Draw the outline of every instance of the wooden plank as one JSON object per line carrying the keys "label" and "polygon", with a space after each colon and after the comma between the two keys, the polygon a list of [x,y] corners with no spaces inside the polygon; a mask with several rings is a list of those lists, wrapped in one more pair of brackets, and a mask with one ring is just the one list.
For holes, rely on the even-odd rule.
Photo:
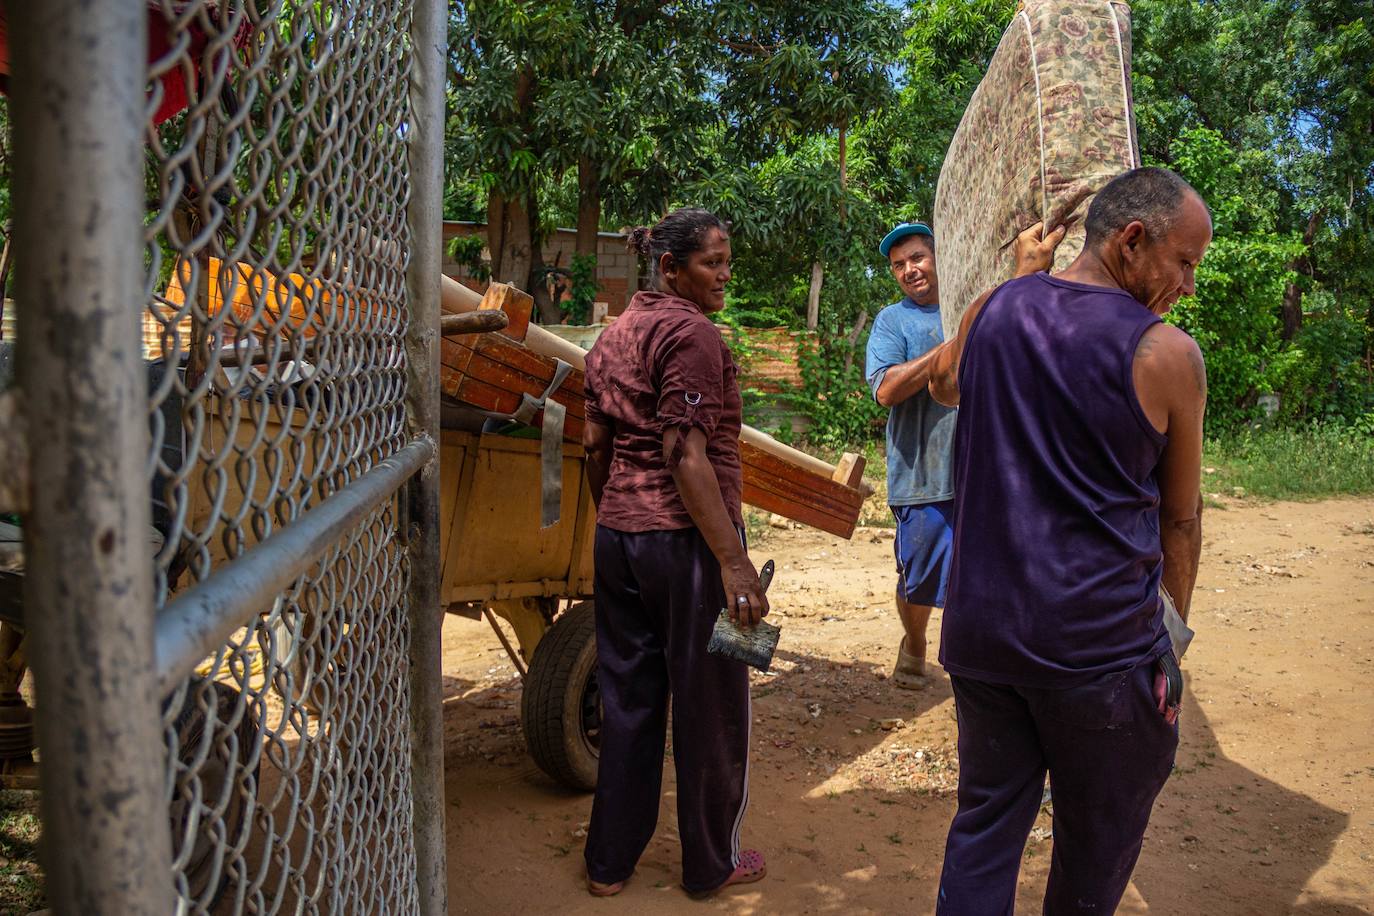
{"label": "wooden plank", "polygon": [[844,453],[838,463],[832,476],[832,480],[852,489],[860,489],[866,464],[866,457],[854,453]]}
{"label": "wooden plank", "polygon": [[741,442],[741,457],[744,465],[756,467],[763,476],[773,477],[786,481],[809,501],[817,502],[822,505],[832,505],[839,509],[856,508],[863,503],[864,495],[860,490],[848,487],[835,481],[796,467],[776,456],[761,450],[745,442]]}
{"label": "wooden plank", "polygon": [[[516,343],[502,339],[500,335],[466,335],[441,341],[441,389],[446,396],[479,409],[499,413],[512,413],[522,404],[521,395],[541,396],[554,376],[555,365],[552,359],[532,352]],[[575,369],[566,378],[552,397],[567,408],[563,439],[580,444],[585,420],[584,376]],[[543,412],[535,414],[534,426],[542,426]]]}
{"label": "wooden plank", "polygon": [[759,489],[746,482],[743,497],[745,502],[753,507],[778,514],[811,527],[845,538],[852,537],[857,517],[847,520],[823,513],[810,507],[792,500],[786,499],[768,491]]}
{"label": "wooden plank", "polygon": [[[490,358],[487,351],[477,351],[474,355],[465,374],[467,378],[478,380],[488,385],[499,388],[511,394],[517,408],[521,402],[521,395],[527,394],[537,398],[546,390],[550,380],[530,375]],[[569,418],[584,419],[586,411],[585,399],[580,396],[580,380],[570,375],[552,395],[552,399],[566,407]]]}
{"label": "wooden plank", "polygon": [[[475,352],[485,358],[517,372],[530,380],[533,387],[519,389],[534,396],[542,395],[552,380],[555,372],[555,365],[552,359],[538,355],[519,345],[503,340],[500,335],[485,335],[479,339]],[[583,372],[574,368],[566,377],[558,389],[553,393],[554,399],[568,407],[570,413],[585,417],[585,377]]]}
{"label": "wooden plank", "polygon": [[480,410],[498,413],[511,413],[519,406],[519,395],[487,383],[483,380],[469,375],[461,375],[451,396],[457,401]]}
{"label": "wooden plank", "polygon": [[454,371],[448,367],[441,364],[440,369],[440,373],[441,391],[444,396],[451,399],[455,399],[457,390],[462,381],[465,377],[462,373]]}
{"label": "wooden plank", "polygon": [[811,494],[805,483],[778,476],[760,472],[757,468],[746,466],[744,477],[746,483],[752,487],[772,493],[779,497],[808,507],[815,511],[839,518],[856,516],[863,501],[843,503],[832,500],[819,500],[810,498]]}
{"label": "wooden plank", "polygon": [[759,487],[753,482],[746,482],[742,498],[745,504],[757,509],[761,509],[822,530],[841,529],[853,525],[853,519],[843,515],[837,515],[798,501],[792,497]]}
{"label": "wooden plank", "polygon": [[[520,406],[521,400],[519,395],[472,376],[445,376],[441,370],[441,384],[447,396],[476,409],[498,414],[512,414]],[[569,411],[565,417],[564,438],[565,443],[581,444],[585,420]],[[534,416],[532,426],[542,429],[543,411],[538,411]]]}
{"label": "wooden plank", "polygon": [[843,500],[838,493],[819,494],[807,479],[801,479],[775,474],[753,464],[745,464],[745,477],[765,489],[820,510],[828,515],[847,515],[858,511],[863,501],[863,493],[853,494],[847,490]]}
{"label": "wooden plank", "polygon": [[532,297],[515,287],[501,283],[491,283],[478,306],[478,310],[496,310],[504,312],[509,319],[508,326],[500,332],[516,342],[526,339],[534,304]]}
{"label": "wooden plank", "polygon": [[816,457],[781,443],[771,436],[745,424],[741,429],[740,438],[741,443],[747,443],[761,451],[767,452],[792,465],[809,470],[829,479],[835,468],[826,462]]}
{"label": "wooden plank", "polygon": [[833,467],[824,475],[797,466],[778,456],[763,450],[745,441],[741,441],[741,458],[744,463],[754,465],[769,473],[792,480],[803,481],[809,486],[814,486],[818,492],[826,498],[837,500],[842,503],[862,497],[858,489],[849,487],[832,479]]}
{"label": "wooden plank", "polygon": [[[443,339],[441,346],[441,364],[461,373],[477,376],[493,384],[509,382],[515,386],[510,390],[535,396],[542,395],[553,378],[555,366],[552,360],[534,353],[497,335],[469,335]],[[555,393],[555,399],[579,416],[585,416],[584,374],[574,368]]]}
{"label": "wooden plank", "polygon": [[467,338],[440,338],[440,364],[455,372],[461,374],[465,372],[473,354],[473,349],[464,342]]}

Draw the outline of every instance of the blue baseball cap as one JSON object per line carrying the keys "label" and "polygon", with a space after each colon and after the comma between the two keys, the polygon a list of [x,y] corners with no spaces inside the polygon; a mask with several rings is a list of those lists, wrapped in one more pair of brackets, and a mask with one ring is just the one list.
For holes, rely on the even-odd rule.
{"label": "blue baseball cap", "polygon": [[900,240],[912,235],[923,235],[934,239],[933,230],[925,223],[917,221],[915,222],[902,222],[895,227],[880,241],[879,250],[881,255],[887,257],[892,246]]}

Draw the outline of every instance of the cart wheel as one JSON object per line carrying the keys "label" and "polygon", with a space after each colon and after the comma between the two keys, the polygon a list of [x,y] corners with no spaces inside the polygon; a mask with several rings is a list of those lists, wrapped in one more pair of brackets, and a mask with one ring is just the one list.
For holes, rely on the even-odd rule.
{"label": "cart wheel", "polygon": [[[199,799],[179,783],[174,788],[169,812],[173,837],[174,855],[185,855],[186,890],[194,906],[213,908],[225,890],[230,878],[222,858],[225,849],[240,846],[251,825],[252,808],[256,800],[261,758],[257,748],[262,739],[262,729],[250,706],[244,709],[235,731],[235,759],[229,762],[215,749],[206,754],[203,745],[208,720],[196,697],[204,688],[200,682],[187,687],[184,704],[174,723],[181,767],[190,766],[199,758]],[[231,719],[240,691],[218,681],[208,683],[215,717],[221,722]],[[204,813],[204,806],[225,805],[217,825],[203,820],[192,831],[189,820]],[[189,853],[181,847],[190,842]]]}
{"label": "cart wheel", "polygon": [[544,772],[563,785],[581,791],[593,791],[597,780],[601,718],[601,701],[597,682],[595,629],[593,607],[590,602],[581,602],[571,606],[553,625],[536,646],[524,686],[522,701],[522,725],[530,755]]}

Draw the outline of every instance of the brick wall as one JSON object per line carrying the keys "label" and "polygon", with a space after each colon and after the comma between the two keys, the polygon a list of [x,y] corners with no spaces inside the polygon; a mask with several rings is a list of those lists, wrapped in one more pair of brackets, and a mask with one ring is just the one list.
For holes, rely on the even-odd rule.
{"label": "brick wall", "polygon": [[[639,266],[638,257],[627,251],[624,237],[614,233],[599,233],[597,250],[597,286],[596,302],[605,302],[608,315],[615,316],[623,312],[630,298],[638,288]],[[478,291],[484,290],[484,283],[475,280],[465,274],[464,270],[447,256],[448,241],[458,235],[485,235],[485,224],[447,221],[444,225],[445,254],[443,264],[443,273]],[[576,232],[570,229],[557,229],[546,242],[543,251],[544,262],[553,266],[570,267],[575,249]]]}

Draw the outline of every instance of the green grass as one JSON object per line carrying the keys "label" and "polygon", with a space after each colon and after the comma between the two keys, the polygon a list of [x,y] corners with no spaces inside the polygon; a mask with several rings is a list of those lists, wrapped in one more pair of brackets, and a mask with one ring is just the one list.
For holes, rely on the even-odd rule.
{"label": "green grass", "polygon": [[[1209,438],[1204,447],[1202,489],[1208,505],[1222,505],[1216,497],[1301,500],[1374,494],[1374,434],[1358,429],[1333,425],[1315,425],[1291,428],[1253,428],[1234,434]],[[869,442],[855,448],[867,457],[865,480],[876,491],[861,507],[859,525],[893,528],[895,522],[886,504],[886,465],[880,442]],[[766,543],[770,535],[767,513],[745,507],[747,538],[752,546]],[[809,449],[828,461],[838,461],[840,452]]]}
{"label": "green grass", "polygon": [[1205,444],[1203,490],[1205,494],[1291,500],[1317,499],[1345,495],[1365,495],[1374,493],[1374,435],[1353,429],[1327,425],[1292,428],[1262,428],[1208,440]]}
{"label": "green grass", "polygon": [[43,876],[37,861],[41,824],[38,809],[38,795],[32,792],[0,791],[0,914],[26,914],[43,908],[45,904]]}

